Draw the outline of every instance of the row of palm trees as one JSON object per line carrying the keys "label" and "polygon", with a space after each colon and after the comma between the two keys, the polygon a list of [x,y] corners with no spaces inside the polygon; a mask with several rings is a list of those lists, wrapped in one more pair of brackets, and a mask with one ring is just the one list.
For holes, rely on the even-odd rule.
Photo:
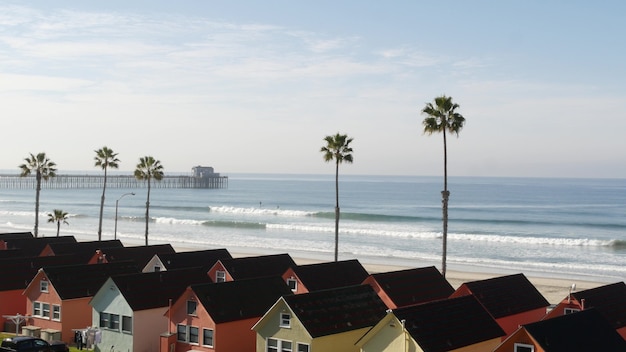
{"label": "row of palm trees", "polygon": [[[24,159],[25,163],[18,166],[21,170],[20,176],[24,177],[34,174],[36,178],[35,216],[34,237],[38,237],[39,217],[39,210],[41,186],[41,181],[47,181],[49,178],[56,177],[56,164],[48,158],[44,152],[35,155],[30,153],[29,157]],[[162,180],[164,173],[164,169],[160,161],[155,159],[151,156],[141,156],[134,172],[135,179],[142,180],[147,181],[147,191],[145,221],[145,245],[148,245],[149,221],[149,214],[151,183],[152,179],[158,181]],[[95,151],[95,166],[102,168],[104,172],[103,189],[100,204],[98,232],[98,241],[102,241],[102,225],[108,169],[118,169],[120,161],[117,157],[118,153],[105,146]],[[67,223],[67,214],[61,210],[55,209],[53,213],[49,214],[49,222],[57,222],[57,236],[58,236],[61,223]]]}
{"label": "row of palm trees", "polygon": [[[445,278],[446,273],[447,253],[448,209],[448,202],[450,193],[447,186],[447,133],[458,135],[465,123],[465,119],[461,114],[456,111],[460,106],[453,102],[451,97],[443,95],[435,98],[433,102],[429,102],[422,110],[422,114],[426,116],[423,122],[423,132],[429,135],[436,133],[442,133],[443,137],[444,155],[444,188],[442,192],[442,219],[443,223],[442,240],[443,244],[442,255],[442,274]],[[339,222],[340,217],[338,180],[339,168],[339,164],[344,162],[353,163],[353,149],[349,146],[353,139],[344,134],[336,133],[338,134],[326,136],[324,139],[326,143],[320,150],[323,154],[324,161],[329,162],[335,160],[335,189],[336,193],[335,218],[335,247],[334,256],[336,262],[338,259],[338,244]]]}

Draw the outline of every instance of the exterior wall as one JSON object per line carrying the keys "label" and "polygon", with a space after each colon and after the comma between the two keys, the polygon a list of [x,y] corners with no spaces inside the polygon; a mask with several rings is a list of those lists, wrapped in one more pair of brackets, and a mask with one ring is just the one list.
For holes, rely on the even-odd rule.
{"label": "exterior wall", "polygon": [[282,276],[283,280],[287,283],[287,279],[295,279],[297,283],[296,287],[296,291],[294,291],[293,290],[294,294],[299,294],[308,293],[309,291],[301,281],[299,277],[297,276],[292,268],[289,268]]}
{"label": "exterior wall", "polygon": [[133,347],[132,351],[137,352],[151,352],[158,351],[159,345],[159,338],[162,333],[167,331],[168,322],[165,314],[168,308],[167,306],[163,307],[139,311],[135,311],[133,317]]}
{"label": "exterior wall", "polygon": [[544,307],[517,314],[496,319],[497,322],[505,332],[506,335],[501,339],[503,340],[518,329],[520,325],[526,324],[539,321],[545,316],[546,308]]}
{"label": "exterior wall", "polygon": [[543,320],[553,318],[564,315],[564,309],[568,308],[577,309],[581,310],[581,307],[579,303],[575,300],[571,300],[569,303],[567,299],[564,299],[556,306],[549,312],[544,316]]}
{"label": "exterior wall", "polygon": [[367,327],[365,328],[359,329],[337,334],[320,337],[314,339],[311,345],[311,351],[322,351],[345,352],[359,352],[359,348],[355,344],[371,327]]}
{"label": "exterior wall", "polygon": [[154,255],[142,270],[142,272],[146,273],[147,272],[156,272],[155,267],[159,267],[161,272],[162,271],[167,271],[167,269],[160,260],[157,255]]}
{"label": "exterior wall", "polygon": [[233,277],[230,274],[224,267],[221,262],[222,261],[218,261],[209,271],[208,274],[210,278],[213,282],[217,282],[216,277],[216,271],[225,271],[226,276],[226,280],[227,282],[232,281],[234,281]]}
{"label": "exterior wall", "polygon": [[[127,351],[133,351],[133,337],[135,334],[135,326],[137,322],[132,310],[113,282],[109,278],[91,301],[92,313],[92,318],[90,326],[99,327],[102,334],[102,340],[98,347],[99,350],[106,351],[110,351],[114,345],[116,350]],[[100,327],[100,314],[102,312],[117,314],[120,316],[120,331],[109,329],[104,327]],[[133,321],[132,333],[121,332],[121,316],[128,316],[132,317]]]}
{"label": "exterior wall", "polygon": [[[268,337],[282,340],[286,340],[294,342],[294,352],[296,342],[306,343],[311,346],[311,351],[316,351],[313,346],[313,341],[308,332],[281,298],[261,319],[255,328],[256,334],[256,351],[261,352],[266,351],[266,340]],[[291,328],[281,328],[279,324],[281,312],[287,312],[291,313]],[[317,349],[317,351],[337,351],[332,348],[328,349]]]}
{"label": "exterior wall", "polygon": [[18,313],[21,315],[27,315],[27,298],[23,295],[24,289],[20,289],[18,290],[4,291],[0,292],[0,327],[2,331],[6,323],[9,319],[4,318],[4,315],[17,315]]}
{"label": "exterior wall", "polygon": [[[27,315],[32,316],[28,321],[30,325],[38,327],[42,329],[52,329],[62,331],[63,327],[63,322],[71,320],[71,316],[75,313],[71,311],[65,308],[57,292],[42,271],[40,271],[35,276],[27,288],[24,292],[26,299],[26,305]],[[50,305],[49,317],[34,316],[34,302],[46,303]],[[57,305],[61,307],[61,320],[52,320],[52,305]],[[40,281],[48,281],[48,292],[40,292]],[[63,335],[62,339],[66,337]]]}
{"label": "exterior wall", "polygon": [[373,330],[370,330],[365,337],[367,340],[363,342],[359,352],[393,352],[397,351],[408,352],[423,352],[423,349],[411,338],[394,315],[393,317],[385,317]]}
{"label": "exterior wall", "polygon": [[493,352],[510,352],[514,350],[515,343],[521,343],[535,346],[535,352],[545,352],[539,345],[534,343],[534,341],[527,333],[523,328],[520,328],[493,350]]}
{"label": "exterior wall", "polygon": [[626,326],[621,328],[620,328],[616,330],[618,333],[619,334],[626,340]]}
{"label": "exterior wall", "polygon": [[176,351],[186,351],[191,349],[204,350],[211,350],[207,348],[202,348],[202,329],[205,328],[214,330],[214,346],[218,343],[217,341],[220,337],[217,330],[216,325],[204,308],[198,303],[196,309],[196,315],[187,315],[187,301],[191,300],[197,302],[200,302],[192,290],[188,287],[183,294],[180,295],[172,305],[168,313],[166,313],[168,319],[169,331],[177,335],[177,325],[182,324],[199,328],[199,344],[191,344],[179,341],[176,335],[173,341],[176,341]]}

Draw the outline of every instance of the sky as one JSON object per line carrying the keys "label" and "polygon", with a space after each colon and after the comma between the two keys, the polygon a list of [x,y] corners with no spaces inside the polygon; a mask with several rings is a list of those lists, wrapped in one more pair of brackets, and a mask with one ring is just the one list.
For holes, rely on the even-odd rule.
{"label": "sky", "polygon": [[340,165],[340,174],[443,176],[443,136],[423,134],[423,107],[440,95],[450,95],[467,121],[458,136],[448,136],[448,176],[560,177],[626,178],[626,1],[459,1],[281,0],[249,1],[50,1],[0,1],[0,112],[2,119],[0,146],[0,170],[18,171],[18,167],[30,153],[44,152],[56,164],[59,172],[100,170],[94,166],[95,150],[106,146],[118,153],[121,171],[133,172],[141,156],[151,156],[160,161],[166,173],[188,173],[194,165],[211,166],[221,174],[246,173],[335,174],[334,163],[325,163],[321,151],[326,136],[341,133],[353,138],[353,163]]}

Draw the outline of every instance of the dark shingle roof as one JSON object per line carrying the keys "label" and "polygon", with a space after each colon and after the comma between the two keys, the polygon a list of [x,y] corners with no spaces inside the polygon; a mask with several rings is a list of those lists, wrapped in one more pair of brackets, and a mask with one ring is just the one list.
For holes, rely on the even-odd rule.
{"label": "dark shingle roof", "polygon": [[626,342],[609,323],[602,317],[601,313],[593,309],[586,310],[528,324],[522,326],[546,352],[598,351],[626,351]]}
{"label": "dark shingle roof", "polygon": [[7,259],[0,259],[0,273],[2,273],[0,281],[0,291],[17,290],[22,290],[26,288],[30,282],[35,276],[40,268],[47,266],[79,264],[78,258],[74,256],[47,256],[43,257],[23,257]]}
{"label": "dark shingle roof", "polygon": [[139,267],[143,268],[156,254],[175,253],[175,251],[171,244],[160,244],[156,245],[140,246],[106,248],[101,251],[105,255],[108,262],[124,261],[128,261],[130,260],[136,262]]}
{"label": "dark shingle roof", "polygon": [[187,251],[171,253],[160,253],[157,255],[167,270],[189,267],[195,267],[199,266],[211,268],[218,260],[231,259],[233,258],[227,249],[221,248],[223,249],[214,249],[191,251]]}
{"label": "dark shingle roof", "polygon": [[30,232],[8,232],[4,233],[0,233],[0,241],[3,240],[5,241],[10,239],[33,238],[34,238],[33,234]]}
{"label": "dark shingle roof", "polygon": [[536,309],[548,307],[549,303],[530,281],[522,274],[511,275],[464,283],[463,285],[467,287],[471,292],[495,319],[511,315]]}
{"label": "dark shingle roof", "polygon": [[131,262],[116,262],[118,263],[98,264],[87,264],[60,266],[47,266],[42,268],[51,283],[59,295],[63,300],[77,298],[89,297],[94,295],[108,278],[113,275],[132,272],[139,272],[139,269],[135,263]]}
{"label": "dark shingle roof", "polygon": [[74,254],[83,257],[85,264],[95,254],[97,250],[103,250],[109,248],[119,248],[124,246],[120,240],[104,240],[102,241],[92,241],[68,243],[50,243],[48,246],[54,255],[65,255]]}
{"label": "dark shingle roof", "polygon": [[290,267],[296,267],[296,264],[289,254],[276,254],[274,255],[268,255],[248,257],[244,257],[220,260],[224,267],[235,280],[259,277],[281,275]]}
{"label": "dark shingle roof", "polygon": [[394,303],[398,307],[417,304],[447,298],[455,291],[451,284],[445,278],[434,266],[410,269],[381,273],[376,273],[371,275]]}
{"label": "dark shingle roof", "polygon": [[156,272],[140,273],[110,276],[127,302],[134,311],[149,309],[168,306],[170,298],[173,302],[183,293],[187,286],[198,283],[210,283],[211,281],[205,268],[198,267]]}
{"label": "dark shingle roof", "polygon": [[312,337],[320,337],[373,326],[386,314],[387,307],[370,285],[356,285],[332,289],[316,291],[304,294],[283,296],[285,301]]}
{"label": "dark shingle roof", "polygon": [[441,352],[457,349],[504,336],[505,332],[474,296],[469,295],[460,297],[440,300],[396,309],[392,311],[399,320],[405,320],[405,328],[422,349],[427,352]]}
{"label": "dark shingle roof", "polygon": [[62,243],[66,244],[71,243],[77,243],[76,239],[72,236],[61,236],[57,237],[45,237],[21,238],[11,239],[6,241],[7,249],[17,249],[22,251],[23,255],[27,257],[34,256],[38,256],[42,251],[48,244]]}
{"label": "dark shingle roof", "polygon": [[306,288],[311,291],[356,285],[361,284],[369,275],[365,268],[361,264],[357,259],[343,261],[319,263],[304,265],[293,267],[294,272]]}
{"label": "dark shingle roof", "polygon": [[620,282],[572,293],[573,297],[580,302],[584,299],[584,305],[585,309],[590,308],[594,308],[600,312],[612,326],[616,329],[626,326],[626,283]]}
{"label": "dark shingle roof", "polygon": [[192,285],[191,287],[198,298],[200,303],[205,309],[215,323],[221,323],[263,316],[270,307],[282,296],[293,293],[280,276],[272,276],[209,284],[204,284]]}

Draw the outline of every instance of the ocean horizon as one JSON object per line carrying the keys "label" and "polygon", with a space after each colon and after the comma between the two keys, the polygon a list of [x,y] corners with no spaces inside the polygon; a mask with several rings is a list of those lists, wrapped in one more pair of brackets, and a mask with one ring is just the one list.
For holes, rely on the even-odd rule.
{"label": "ocean horizon", "polygon": [[[626,179],[610,179],[499,177],[453,177],[448,178],[449,191],[448,270],[511,273],[607,282],[623,281],[626,276]],[[234,253],[288,253],[294,257],[331,261],[334,257],[334,221],[335,191],[334,174],[222,174],[229,177],[228,189],[151,189],[149,244],[168,243],[180,248],[225,248]],[[339,246],[339,259],[358,259],[366,263],[419,267],[433,265],[441,269],[442,225],[441,194],[444,178],[440,176],[385,176],[345,175],[339,174],[339,200],[341,211]],[[48,223],[47,213],[59,208],[70,214],[69,225],[61,225],[60,235],[73,235],[80,240],[97,240],[98,216],[102,189],[44,189],[40,201],[39,234],[45,236],[56,236],[56,224]],[[117,238],[127,243],[144,244],[146,189],[117,189],[107,188],[103,224],[103,239]],[[4,231],[33,231],[35,189],[0,189],[0,228]],[[116,200],[118,204],[117,233],[114,233]],[[135,196],[120,196],[135,191]]]}

